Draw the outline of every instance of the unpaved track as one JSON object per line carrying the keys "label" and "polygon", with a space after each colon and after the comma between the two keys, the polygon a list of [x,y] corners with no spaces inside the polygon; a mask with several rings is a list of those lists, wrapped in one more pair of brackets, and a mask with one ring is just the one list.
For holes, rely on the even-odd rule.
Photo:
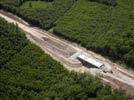
{"label": "unpaved track", "polygon": [[[98,74],[102,76],[101,78],[105,81],[109,83],[114,87],[115,87],[127,90],[132,93],[133,91],[134,93],[134,74],[126,69],[125,69],[119,65],[114,63],[98,54],[95,53],[91,51],[86,50],[86,49],[75,44],[59,38],[49,33],[44,30],[40,29],[39,28],[30,26],[30,25],[21,19],[15,16],[16,17],[10,17],[15,15],[9,14],[12,16],[8,16],[4,15],[8,12],[4,12],[4,14],[2,13],[0,13],[0,17],[1,17],[8,21],[8,22],[17,24],[24,32],[25,30],[26,35],[29,40],[37,45],[48,54],[52,56],[55,59],[63,64],[68,70],[72,70],[78,72],[84,72],[94,74]],[[69,57],[78,52],[81,52],[86,53],[89,57],[98,61],[104,64],[106,65],[104,66],[108,66],[112,67],[113,73],[105,73],[100,70],[101,69],[92,68],[88,68],[84,66],[78,61],[73,61],[69,59]],[[18,20],[15,19],[18,18]],[[23,23],[20,22],[22,21]]]}

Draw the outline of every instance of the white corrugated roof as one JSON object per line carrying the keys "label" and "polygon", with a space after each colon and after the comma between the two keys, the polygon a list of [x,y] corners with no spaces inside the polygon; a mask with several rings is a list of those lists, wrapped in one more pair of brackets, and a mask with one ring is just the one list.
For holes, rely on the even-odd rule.
{"label": "white corrugated roof", "polygon": [[99,68],[103,65],[105,65],[95,60],[90,58],[85,55],[81,54],[82,55],[78,55],[78,58],[83,60]]}

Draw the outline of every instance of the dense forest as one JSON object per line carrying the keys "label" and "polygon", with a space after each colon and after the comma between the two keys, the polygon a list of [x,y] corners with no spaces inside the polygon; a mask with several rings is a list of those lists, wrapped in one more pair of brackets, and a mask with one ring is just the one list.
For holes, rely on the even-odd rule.
{"label": "dense forest", "polygon": [[14,24],[9,24],[3,20],[1,18],[0,20],[0,68],[13,57],[16,53],[20,52],[23,48],[24,47],[27,45],[27,41],[26,39],[22,33],[18,28],[19,27],[12,25]]}
{"label": "dense forest", "polygon": [[45,54],[41,49],[28,41],[25,36],[23,32],[16,26],[12,24],[7,23],[4,19],[0,19],[0,100],[89,100],[87,99],[94,100],[131,100],[131,98],[127,96],[124,92],[115,90],[112,90],[110,86],[104,85],[103,85],[99,79],[90,75],[83,74],[79,74],[74,72],[70,72],[64,68],[61,64],[52,59],[49,55]]}
{"label": "dense forest", "polygon": [[134,5],[134,0],[81,0],[0,0],[0,8],[11,12],[21,17],[33,25],[34,25],[38,26],[47,30],[53,28],[55,34],[63,37],[72,41],[76,42],[90,50],[92,50],[105,56],[130,68],[134,68],[134,11],[133,13],[134,8],[133,3]]}

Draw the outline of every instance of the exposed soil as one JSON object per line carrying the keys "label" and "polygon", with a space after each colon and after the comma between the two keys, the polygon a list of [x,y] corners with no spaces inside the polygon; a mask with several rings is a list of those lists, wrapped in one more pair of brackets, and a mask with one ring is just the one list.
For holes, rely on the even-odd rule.
{"label": "exposed soil", "polygon": [[[26,22],[20,18],[18,18],[18,17],[3,11],[0,11],[0,17],[1,17],[8,21],[8,22],[17,24],[23,31],[25,31],[27,37],[30,41],[34,43],[51,56],[56,60],[62,63],[68,70],[72,70],[77,72],[86,73],[91,73],[91,74],[99,76],[104,81],[110,83],[115,89],[115,87],[117,88],[126,90],[131,93],[134,93],[134,74],[133,72],[126,69],[119,65],[114,63],[108,59],[105,58],[100,55],[86,49],[78,45],[60,38],[50,33],[36,27],[33,27],[31,26]],[[71,58],[70,60],[70,56],[71,57],[77,53],[79,53],[80,52],[85,54],[89,57],[97,61],[102,63],[107,67],[111,67],[112,69],[112,73],[106,73],[101,70],[101,69],[84,66],[79,60]]]}

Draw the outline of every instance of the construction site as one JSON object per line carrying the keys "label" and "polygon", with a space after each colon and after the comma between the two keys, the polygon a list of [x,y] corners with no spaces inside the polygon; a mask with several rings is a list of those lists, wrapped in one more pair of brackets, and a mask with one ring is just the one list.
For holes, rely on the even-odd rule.
{"label": "construction site", "polygon": [[[40,29],[36,27],[30,26],[28,23],[21,19],[16,16],[12,15],[12,18],[11,15],[12,14],[2,11],[0,11],[0,17],[4,18],[7,21],[11,23],[17,24],[19,28],[20,28],[25,32],[28,39],[33,43],[40,47],[43,51],[51,56],[62,64],[69,70],[78,72],[83,73],[88,73],[96,76],[101,78],[104,83],[111,84],[112,87],[116,89],[120,89],[125,90],[131,93],[134,93],[134,72],[126,69],[120,65],[115,63],[114,63],[108,59],[105,58],[100,55],[86,49],[78,45],[62,39],[44,30]],[[8,15],[10,14],[10,18]]]}

